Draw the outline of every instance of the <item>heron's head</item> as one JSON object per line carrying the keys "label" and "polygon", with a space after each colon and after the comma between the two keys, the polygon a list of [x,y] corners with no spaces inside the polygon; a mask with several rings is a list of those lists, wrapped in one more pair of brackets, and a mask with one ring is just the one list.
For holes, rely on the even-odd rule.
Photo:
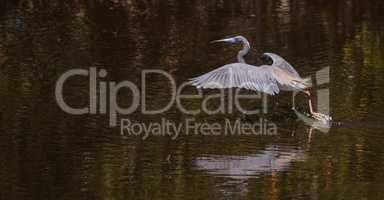
{"label": "heron's head", "polygon": [[245,44],[249,44],[246,38],[242,36],[234,36],[236,37],[232,37],[218,40],[211,41],[210,43],[214,43],[223,42],[234,44],[238,44],[240,43]]}

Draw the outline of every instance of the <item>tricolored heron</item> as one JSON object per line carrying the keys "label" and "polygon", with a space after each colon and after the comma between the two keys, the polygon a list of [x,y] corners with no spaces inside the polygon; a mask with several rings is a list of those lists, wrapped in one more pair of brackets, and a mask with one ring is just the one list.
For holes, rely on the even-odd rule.
{"label": "tricolored heron", "polygon": [[243,88],[263,92],[272,95],[278,94],[281,91],[292,91],[292,109],[295,109],[295,97],[298,92],[302,92],[309,96],[309,100],[308,101],[310,114],[315,118],[319,120],[330,120],[330,117],[324,115],[324,114],[313,112],[312,103],[310,97],[310,93],[308,89],[311,85],[307,79],[301,78],[297,71],[286,61],[281,57],[272,53],[264,53],[262,57],[272,59],[272,65],[253,66],[245,63],[244,56],[247,55],[251,47],[247,39],[242,36],[236,36],[234,37],[213,41],[210,43],[224,42],[234,44],[242,44],[243,48],[239,51],[237,56],[238,62],[225,65],[212,71],[195,78],[191,79],[191,83],[198,88],[235,88]]}

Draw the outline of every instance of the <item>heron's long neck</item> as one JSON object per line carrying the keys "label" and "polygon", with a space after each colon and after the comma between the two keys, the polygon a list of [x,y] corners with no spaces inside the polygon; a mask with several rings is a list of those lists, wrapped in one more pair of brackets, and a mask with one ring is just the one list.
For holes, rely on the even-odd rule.
{"label": "heron's long neck", "polygon": [[239,52],[237,56],[238,62],[241,63],[245,63],[245,59],[244,58],[248,53],[250,49],[250,46],[248,41],[244,41],[242,42],[243,46],[243,49],[240,51]]}

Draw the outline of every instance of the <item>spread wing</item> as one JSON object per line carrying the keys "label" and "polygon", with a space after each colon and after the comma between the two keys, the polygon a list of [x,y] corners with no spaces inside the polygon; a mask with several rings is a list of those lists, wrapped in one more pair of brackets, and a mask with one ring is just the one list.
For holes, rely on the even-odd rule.
{"label": "spread wing", "polygon": [[289,72],[290,75],[294,77],[299,78],[300,76],[296,70],[284,59],[280,56],[276,54],[272,53],[265,53],[262,55],[267,56],[273,61],[272,66],[275,66],[280,68],[285,71]]}
{"label": "spread wing", "polygon": [[279,86],[286,86],[297,90],[301,90],[307,87],[304,82],[300,79],[293,77],[280,68],[272,66],[263,66],[257,67],[250,65],[242,63],[231,63],[233,64],[228,64],[221,67],[198,77],[191,79],[191,83],[198,88],[231,88],[235,87],[258,91],[273,95],[279,93]]}

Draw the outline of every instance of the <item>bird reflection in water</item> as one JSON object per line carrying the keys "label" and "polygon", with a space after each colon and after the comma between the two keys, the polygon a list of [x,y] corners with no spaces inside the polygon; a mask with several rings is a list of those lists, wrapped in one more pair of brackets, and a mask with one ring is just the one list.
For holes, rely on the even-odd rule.
{"label": "bird reflection in water", "polygon": [[[249,180],[254,179],[266,174],[271,176],[272,186],[277,180],[278,172],[288,171],[293,163],[303,161],[308,157],[306,153],[311,145],[312,141],[313,130],[319,130],[325,133],[328,127],[321,122],[308,117],[307,118],[313,120],[306,122],[307,127],[303,127],[306,137],[306,142],[299,146],[295,146],[280,144],[270,144],[257,153],[245,155],[205,155],[194,158],[194,164],[196,169],[217,178],[221,178],[225,180],[217,186],[223,193],[226,198],[233,198],[235,199],[247,193]],[[292,136],[296,136],[296,131],[292,129]],[[299,117],[304,117],[296,111]],[[226,189],[231,187],[231,190]],[[308,124],[311,122],[312,125]]]}

